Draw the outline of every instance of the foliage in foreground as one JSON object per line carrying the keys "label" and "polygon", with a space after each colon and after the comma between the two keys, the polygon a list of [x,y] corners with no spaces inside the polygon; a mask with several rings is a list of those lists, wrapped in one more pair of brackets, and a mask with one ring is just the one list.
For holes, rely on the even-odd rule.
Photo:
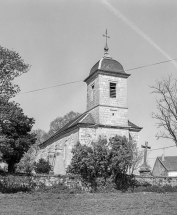
{"label": "foliage in foreground", "polygon": [[[8,175],[0,176],[0,193],[6,193],[29,192],[51,193],[64,194],[71,194],[82,193],[90,191],[92,192],[94,190],[84,189],[83,188],[79,182],[78,184],[78,178],[73,178],[73,180],[77,180],[72,182],[74,183],[69,182],[69,184],[65,183],[67,178],[59,177],[59,181],[53,181],[50,185],[50,186],[46,183],[45,179],[40,177],[41,176],[35,176],[35,177],[24,175],[10,175],[6,174]],[[137,181],[132,179],[128,174],[126,179],[124,175],[124,179],[128,180],[127,182],[130,183],[134,182],[134,184],[128,184],[130,185],[127,190],[127,186],[123,191],[121,188],[121,191],[130,192],[147,192],[162,193],[177,192],[177,186],[166,185],[162,186],[158,185],[152,185],[144,183],[145,184],[140,185]],[[97,188],[96,192],[99,193],[113,193],[120,192],[116,185],[115,184],[109,177],[105,183],[104,178],[98,178],[97,183]],[[125,182],[124,180],[124,184],[126,184],[126,180]]]}
{"label": "foliage in foreground", "polygon": [[31,145],[35,143],[35,135],[30,133],[31,130],[34,123],[34,119],[32,118],[27,117],[23,112],[19,105],[14,102],[10,102],[2,101],[0,104],[0,143],[1,159],[7,163],[8,165],[8,172],[15,172],[15,164],[18,163],[23,156],[25,152],[27,152]]}
{"label": "foliage in foreground", "polygon": [[72,174],[79,175],[83,181],[88,185],[95,191],[97,190],[97,182],[99,178],[104,178],[104,184],[107,180],[109,178],[120,188],[120,175],[125,175],[132,164],[133,155],[132,146],[125,136],[124,137],[118,136],[114,136],[116,137],[111,138],[108,144],[105,139],[101,139],[97,142],[93,142],[90,146],[82,145],[78,142],[72,151],[73,155],[71,163],[68,167],[67,172]]}
{"label": "foliage in foreground", "polygon": [[33,190],[36,185],[35,184],[31,179],[30,177],[26,177],[10,175],[7,175],[0,178],[0,192],[3,193],[11,193],[24,192],[28,192]]}
{"label": "foliage in foreground", "polygon": [[34,169],[36,173],[44,173],[48,174],[50,171],[52,167],[51,166],[48,160],[47,162],[46,160],[41,158],[40,160],[39,158],[39,161],[34,163]]}
{"label": "foliage in foreground", "polygon": [[29,64],[25,64],[23,59],[22,59],[18,53],[13,50],[11,50],[4,48],[0,46],[0,101],[4,100],[8,101],[8,100],[16,95],[20,90],[18,85],[14,84],[13,83],[14,78],[15,78],[25,73],[29,70],[30,66]]}

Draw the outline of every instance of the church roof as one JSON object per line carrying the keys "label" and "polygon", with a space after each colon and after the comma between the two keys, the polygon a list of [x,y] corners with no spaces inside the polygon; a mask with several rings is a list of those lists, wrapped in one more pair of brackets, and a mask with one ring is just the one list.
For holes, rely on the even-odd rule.
{"label": "church roof", "polygon": [[110,57],[104,57],[98,61],[92,68],[90,71],[89,77],[90,76],[98,70],[113,72],[122,73],[122,74],[126,74],[123,67],[119,62],[115,60]]}
{"label": "church roof", "polygon": [[130,128],[130,130],[137,130],[139,131],[143,128],[136,125],[128,120],[128,125]]}
{"label": "church roof", "polygon": [[84,113],[67,123],[67,124],[60,129],[53,135],[48,139],[41,144],[39,145],[41,146],[48,145],[46,144],[51,143],[55,141],[56,139],[56,138],[60,137],[60,136],[65,134],[71,130],[71,129],[76,128],[77,125],[81,125],[84,124],[85,126],[94,125],[95,123],[95,122],[91,114],[92,113],[85,112]]}
{"label": "church roof", "polygon": [[[78,126],[81,127],[83,125],[88,127],[90,126],[97,125],[95,122],[91,114],[87,111],[82,114],[69,122],[48,139],[41,144],[39,145],[42,147],[43,147],[56,141],[56,139],[67,133],[72,130],[78,127]],[[130,130],[138,132],[143,128],[139,127],[131,122],[129,121],[128,120],[128,125]],[[98,125],[98,126],[102,126],[100,125]]]}
{"label": "church roof", "polygon": [[162,165],[166,168],[167,171],[177,171],[177,156],[164,156],[164,161],[162,161],[162,157],[157,157]]}

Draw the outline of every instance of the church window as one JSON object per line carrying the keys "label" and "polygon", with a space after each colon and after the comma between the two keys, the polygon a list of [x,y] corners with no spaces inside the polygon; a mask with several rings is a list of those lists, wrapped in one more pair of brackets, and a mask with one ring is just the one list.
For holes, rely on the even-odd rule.
{"label": "church window", "polygon": [[93,101],[94,97],[94,83],[91,87],[91,101]]}
{"label": "church window", "polygon": [[116,98],[116,83],[114,83],[110,82],[110,98]]}

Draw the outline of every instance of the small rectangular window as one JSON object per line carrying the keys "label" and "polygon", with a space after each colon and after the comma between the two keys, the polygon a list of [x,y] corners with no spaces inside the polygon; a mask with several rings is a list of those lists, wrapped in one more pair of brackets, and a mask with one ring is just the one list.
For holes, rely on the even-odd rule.
{"label": "small rectangular window", "polygon": [[94,83],[91,87],[91,101],[93,101],[94,97]]}
{"label": "small rectangular window", "polygon": [[111,81],[110,86],[110,98],[116,98],[116,83],[112,83]]}

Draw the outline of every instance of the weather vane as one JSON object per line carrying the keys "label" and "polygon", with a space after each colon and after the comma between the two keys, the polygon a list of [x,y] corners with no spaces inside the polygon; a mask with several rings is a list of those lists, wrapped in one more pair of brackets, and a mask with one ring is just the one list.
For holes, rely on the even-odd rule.
{"label": "weather vane", "polygon": [[106,37],[106,43],[105,47],[108,48],[107,42],[107,38],[111,38],[110,37],[109,35],[108,37],[107,30],[106,28],[106,33],[102,35],[104,36],[102,37]]}

